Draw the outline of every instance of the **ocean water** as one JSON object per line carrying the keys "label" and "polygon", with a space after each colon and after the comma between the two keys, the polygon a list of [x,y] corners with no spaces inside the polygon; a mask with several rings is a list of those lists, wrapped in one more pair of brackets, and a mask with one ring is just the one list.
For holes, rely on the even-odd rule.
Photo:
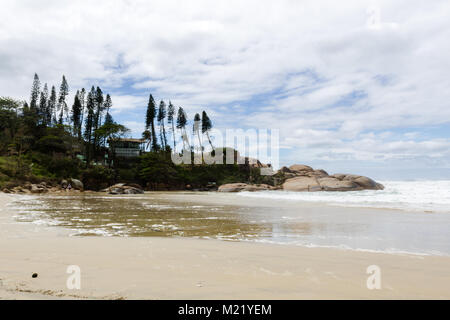
{"label": "ocean water", "polygon": [[380,181],[386,188],[383,190],[370,190],[347,192],[292,192],[280,191],[274,192],[270,191],[254,193],[248,192],[241,193],[238,195],[245,197],[261,198],[294,201],[301,201],[326,204],[338,206],[345,206],[375,208],[386,208],[413,211],[422,212],[433,212],[450,213],[450,181]]}
{"label": "ocean water", "polygon": [[113,196],[102,194],[73,194],[30,196],[21,196],[12,205],[16,209],[18,221],[70,229],[72,236],[175,237],[187,237],[233,241],[244,241],[313,247],[329,247],[345,249],[394,253],[410,253],[420,255],[450,255],[450,181],[436,181],[406,182],[384,181],[386,189],[382,191],[373,191],[302,193],[275,191],[233,194],[212,192],[154,192],[140,195]]}

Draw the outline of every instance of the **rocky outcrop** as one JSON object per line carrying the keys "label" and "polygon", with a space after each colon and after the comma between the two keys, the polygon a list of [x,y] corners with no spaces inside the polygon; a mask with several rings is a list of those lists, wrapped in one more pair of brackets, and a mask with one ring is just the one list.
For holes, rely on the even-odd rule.
{"label": "rocky outcrop", "polygon": [[289,191],[321,191],[321,187],[318,182],[316,178],[312,177],[304,176],[298,176],[300,177],[296,177],[288,179],[283,185],[283,189]]}
{"label": "rocky outcrop", "polygon": [[343,181],[351,181],[353,182],[363,189],[376,190],[383,190],[384,186],[381,184],[367,177],[363,176],[356,175],[350,174],[334,174],[336,175],[332,175],[337,179]]}
{"label": "rocky outcrop", "polygon": [[120,183],[110,186],[110,187],[100,191],[103,192],[107,192],[107,193],[115,195],[120,194],[143,194],[144,192],[142,188],[139,185],[135,184],[130,184]]}
{"label": "rocky outcrop", "polygon": [[2,191],[5,193],[26,194],[40,194],[50,192],[61,192],[62,188],[59,186],[52,186],[52,185],[45,182],[37,183],[38,184],[33,184],[29,182],[27,182],[22,185],[17,186],[8,188],[4,188]]}
{"label": "rocky outcrop", "polygon": [[358,185],[351,181],[341,181],[337,179],[330,177],[325,177],[323,178],[319,178],[318,181],[322,191],[350,191],[358,189]]}
{"label": "rocky outcrop", "polygon": [[271,190],[275,189],[274,187],[266,184],[257,184],[251,185],[253,184],[239,183],[230,183],[232,184],[227,184],[221,185],[218,189],[219,192],[234,192],[247,191],[251,192],[256,191]]}
{"label": "rocky outcrop", "polygon": [[305,165],[293,165],[288,168],[284,167],[278,171],[288,177],[283,184],[283,189],[289,191],[346,191],[369,190],[380,190],[384,189],[384,186],[367,177],[358,175],[346,174],[334,174],[330,176],[326,171],[321,169],[317,170]]}
{"label": "rocky outcrop", "polygon": [[289,167],[281,167],[268,183],[275,185],[275,187],[268,184],[262,184],[258,185],[254,184],[238,183],[227,184],[223,185],[218,188],[218,192],[262,191],[260,190],[273,190],[282,189],[287,191],[304,192],[333,191],[347,191],[370,190],[383,190],[384,186],[369,178],[364,176],[349,174],[337,174],[329,175],[324,169],[315,169],[306,165],[296,164]]}

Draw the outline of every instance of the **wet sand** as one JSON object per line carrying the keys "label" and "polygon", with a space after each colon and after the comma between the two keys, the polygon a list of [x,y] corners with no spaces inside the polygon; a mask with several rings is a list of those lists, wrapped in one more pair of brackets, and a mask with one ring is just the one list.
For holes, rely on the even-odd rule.
{"label": "wet sand", "polygon": [[[345,250],[279,245],[179,238],[138,237],[133,238],[117,237],[69,237],[69,231],[63,228],[42,226],[14,221],[12,210],[5,205],[17,196],[0,194],[0,298],[7,299],[433,299],[450,299],[450,257],[406,255],[363,252]],[[378,265],[381,270],[381,290],[368,290],[366,284],[368,276],[366,269],[371,265]],[[69,265],[78,265],[81,271],[81,289],[68,289],[65,284],[69,276],[66,272]],[[37,278],[30,277],[35,272],[39,274]]]}

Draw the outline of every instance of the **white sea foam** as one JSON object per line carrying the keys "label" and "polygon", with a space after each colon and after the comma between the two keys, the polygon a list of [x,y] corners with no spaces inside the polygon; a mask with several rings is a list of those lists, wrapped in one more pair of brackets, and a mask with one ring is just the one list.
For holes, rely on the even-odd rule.
{"label": "white sea foam", "polygon": [[252,239],[248,238],[242,239],[228,239],[224,238],[220,240],[229,241],[236,241],[261,243],[265,244],[282,245],[291,245],[304,247],[309,248],[317,248],[332,249],[349,250],[363,252],[376,253],[380,253],[402,255],[428,256],[432,255],[439,256],[448,256],[450,254],[436,250],[425,250],[421,251],[405,250],[394,248],[378,249],[372,249],[353,247],[346,245],[342,244],[338,245],[319,245],[311,243],[291,242],[283,242],[266,239]]}
{"label": "white sea foam", "polygon": [[418,211],[443,212],[450,213],[450,181],[382,181],[381,183],[385,186],[385,190],[371,190],[344,192],[299,192],[277,191],[245,192],[237,194],[242,197],[263,198],[278,200],[304,201],[327,204],[331,205],[361,207],[387,208]]}

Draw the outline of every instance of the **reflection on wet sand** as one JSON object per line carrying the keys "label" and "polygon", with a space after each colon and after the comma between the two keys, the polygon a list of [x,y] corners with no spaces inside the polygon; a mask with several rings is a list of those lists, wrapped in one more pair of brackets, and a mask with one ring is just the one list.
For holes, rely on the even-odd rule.
{"label": "reflection on wet sand", "polygon": [[208,238],[225,240],[266,242],[307,246],[320,246],[395,252],[402,252],[450,255],[449,214],[429,214],[396,210],[346,207],[338,207],[326,204],[313,204],[302,201],[288,201],[284,200],[244,197],[237,194],[170,192],[155,192],[141,195],[112,196],[99,193],[63,195],[25,196],[15,203],[18,220],[42,224],[63,226],[73,230],[72,234],[87,236],[97,235],[106,236],[151,237],[185,237]]}
{"label": "reflection on wet sand", "polygon": [[39,217],[42,221],[61,226],[77,229],[79,235],[111,235],[134,236],[177,236],[223,238],[234,239],[270,236],[276,230],[282,230],[287,226],[277,226],[257,214],[253,214],[251,209],[230,205],[195,205],[191,203],[174,203],[160,196],[128,197],[78,196],[47,196],[34,200],[21,201],[18,205],[22,207],[22,221],[32,221]]}

